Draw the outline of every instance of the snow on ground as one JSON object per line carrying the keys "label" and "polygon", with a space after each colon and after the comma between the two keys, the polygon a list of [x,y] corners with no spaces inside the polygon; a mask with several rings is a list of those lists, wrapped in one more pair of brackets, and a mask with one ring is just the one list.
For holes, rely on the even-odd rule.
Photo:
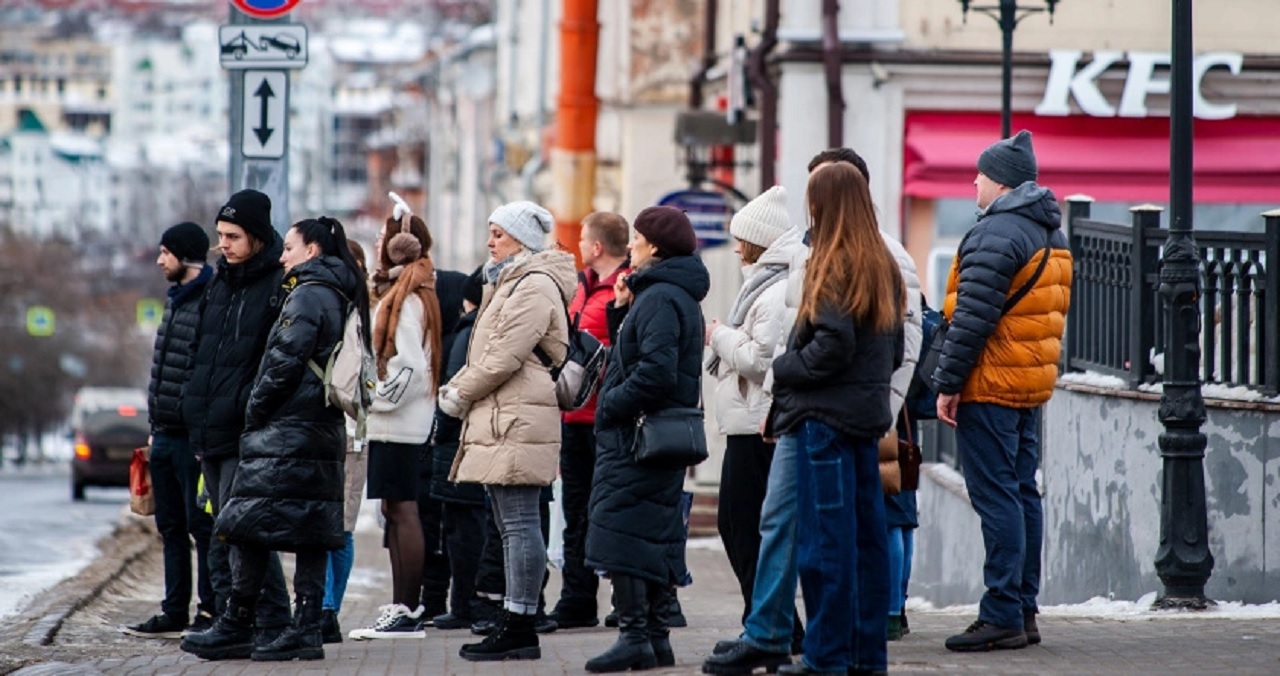
{"label": "snow on ground", "polygon": [[[1262,393],[1245,386],[1231,386],[1218,383],[1203,383],[1201,387],[1202,397],[1208,399],[1269,403],[1280,403],[1280,396],[1268,397]],[[1127,382],[1118,377],[1089,371],[1062,374],[1059,378],[1060,383],[1089,386],[1101,389],[1119,390],[1128,388]],[[1143,392],[1159,394],[1163,392],[1163,382],[1139,384],[1137,389]]]}
{"label": "snow on ground", "polygon": [[1127,388],[1127,383],[1119,377],[1088,371],[1062,374],[1058,380],[1064,383],[1090,386],[1105,389],[1119,390]]}
{"label": "snow on ground", "polygon": [[[1157,597],[1156,592],[1151,592],[1134,601],[1116,600],[1098,596],[1081,603],[1057,605],[1040,605],[1040,615],[1047,617],[1057,617],[1119,620],[1123,621],[1163,619],[1280,619],[1280,602],[1275,601],[1264,604],[1245,604],[1238,602],[1221,602],[1203,611],[1175,611],[1155,610],[1151,608]],[[973,616],[978,615],[978,604],[955,605],[938,608],[927,600],[919,597],[909,597],[906,605],[909,611],[944,615]]]}

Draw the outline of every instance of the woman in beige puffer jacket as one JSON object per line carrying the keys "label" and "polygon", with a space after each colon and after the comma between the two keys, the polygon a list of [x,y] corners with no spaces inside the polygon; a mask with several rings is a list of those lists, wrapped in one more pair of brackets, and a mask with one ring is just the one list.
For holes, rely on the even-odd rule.
{"label": "woman in beige puffer jacket", "polygon": [[[542,251],[553,223],[550,213],[530,201],[505,204],[490,215],[488,245],[492,259],[483,266],[487,286],[468,347],[466,364],[440,391],[440,411],[464,421],[459,448],[450,473],[450,481],[485,484],[503,542],[506,595],[496,630],[479,643],[463,645],[460,656],[473,661],[537,659],[541,656],[534,620],[547,558],[539,520],[540,491],[556,477],[561,441],[561,417],[549,368],[544,362],[559,364],[566,359],[569,327],[565,308],[577,285],[573,256],[559,251]],[[545,359],[534,353],[540,347]]]}

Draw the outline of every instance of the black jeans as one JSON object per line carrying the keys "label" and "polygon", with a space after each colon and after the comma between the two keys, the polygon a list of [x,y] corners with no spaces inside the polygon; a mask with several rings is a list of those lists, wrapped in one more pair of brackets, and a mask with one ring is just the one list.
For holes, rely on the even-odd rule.
{"label": "black jeans", "polygon": [[[473,618],[472,604],[476,598],[476,575],[466,572],[479,570],[487,527],[485,523],[487,513],[484,507],[451,503],[443,503],[443,530],[444,548],[448,558],[449,569],[460,572],[452,577],[449,607],[451,613],[460,618]],[[497,570],[501,573],[501,559]],[[497,553],[501,554],[500,545]]]}
{"label": "black jeans", "polygon": [[424,545],[421,602],[431,617],[443,612],[450,587],[451,569],[450,560],[446,552],[443,530],[443,503],[431,496],[430,490],[433,474],[432,447],[424,443],[419,460],[419,475],[417,504]]}
{"label": "black jeans", "polygon": [[[252,598],[260,590],[264,590],[266,581],[273,565],[279,566],[279,556],[274,552],[255,545],[242,545],[238,547],[240,563],[236,570],[233,586],[233,594],[238,598]],[[311,598],[318,609],[323,598],[326,569],[328,561],[328,551],[320,548],[297,551],[293,583],[295,594],[300,599]]]}
{"label": "black jeans", "polygon": [[[260,628],[282,627],[291,623],[290,602],[278,554],[271,553],[267,565],[267,571],[262,584],[256,616],[256,626]],[[240,565],[240,549],[215,537],[211,539],[208,559],[212,585],[217,596],[219,615],[223,610],[232,591],[235,572]],[[202,470],[205,478],[206,488],[216,516],[229,499],[239,461],[237,456],[202,460]],[[320,576],[321,591],[323,595],[323,569]]]}
{"label": "black jeans", "polygon": [[596,616],[599,578],[585,564],[585,541],[588,524],[588,512],[595,465],[595,438],[593,424],[564,424],[560,457],[560,468],[562,483],[562,506],[565,522],[563,541],[564,564],[562,571],[563,585],[556,612],[576,616]]}
{"label": "black jeans", "polygon": [[193,582],[191,551],[193,538],[196,546],[196,575],[200,609],[214,615],[217,610],[216,598],[210,576],[208,559],[213,518],[195,505],[200,466],[190,449],[186,435],[174,436],[157,431],[153,435],[150,466],[155,502],[155,520],[163,545],[165,593],[161,606],[162,613],[174,618],[189,619]]}
{"label": "black jeans", "polygon": [[718,531],[724,543],[731,567],[738,581],[744,601],[743,622],[749,614],[761,542],[760,529],[761,509],[767,489],[769,471],[775,448],[774,444],[765,442],[760,435],[728,435],[721,473],[717,520]]}

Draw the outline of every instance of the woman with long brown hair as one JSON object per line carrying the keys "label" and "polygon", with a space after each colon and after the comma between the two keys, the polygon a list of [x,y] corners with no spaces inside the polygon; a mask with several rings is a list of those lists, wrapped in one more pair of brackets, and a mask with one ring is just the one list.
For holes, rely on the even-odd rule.
{"label": "woman with long brown hair", "polygon": [[392,572],[392,602],[385,606],[372,627],[351,631],[352,639],[399,638],[423,638],[422,626],[431,616],[420,601],[426,551],[417,502],[420,458],[427,450],[441,368],[441,312],[435,290],[435,272],[429,253],[433,241],[425,223],[400,202],[386,221],[375,245],[376,269],[372,277],[376,309],[371,313],[377,382],[368,417],[368,499],[381,499]]}
{"label": "woman with long brown hair", "polygon": [[903,325],[906,303],[901,271],[881,238],[865,178],[852,164],[836,163],[818,169],[810,176],[807,198],[812,223],[809,232],[811,252],[805,273],[804,294],[787,350],[773,362],[774,385],[768,435],[796,435],[799,447],[797,542],[798,566],[805,599],[807,621],[803,662],[784,668],[785,673],[872,673],[887,669],[888,548],[876,443],[893,424],[889,400],[891,374],[903,359]]}

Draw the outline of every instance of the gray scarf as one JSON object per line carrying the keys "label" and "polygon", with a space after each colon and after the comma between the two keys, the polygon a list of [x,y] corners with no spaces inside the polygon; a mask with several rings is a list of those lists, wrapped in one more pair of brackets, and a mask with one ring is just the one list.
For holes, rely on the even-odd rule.
{"label": "gray scarf", "polygon": [[[736,329],[743,325],[748,311],[764,291],[776,283],[786,279],[788,271],[788,265],[772,264],[762,267],[746,280],[736,299],[728,317],[727,326]],[[719,356],[713,353],[706,365],[708,373],[713,376],[718,376]]]}
{"label": "gray scarf", "polygon": [[517,253],[510,256],[500,261],[496,261],[490,260],[484,264],[483,271],[485,278],[489,284],[496,284],[502,271],[509,265],[515,261],[521,254]]}

